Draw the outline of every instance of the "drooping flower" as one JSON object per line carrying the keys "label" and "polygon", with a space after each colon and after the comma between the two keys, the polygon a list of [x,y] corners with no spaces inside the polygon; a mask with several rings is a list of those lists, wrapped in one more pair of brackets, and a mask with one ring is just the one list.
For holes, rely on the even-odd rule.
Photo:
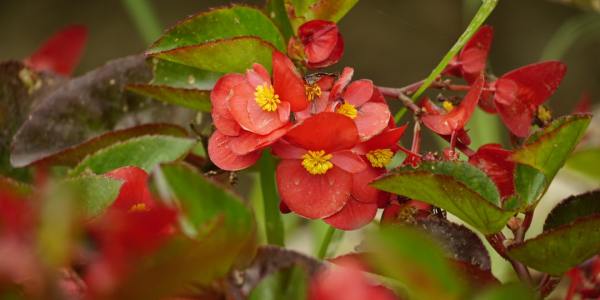
{"label": "drooping flower", "polygon": [[444,73],[464,78],[470,84],[474,83],[485,69],[487,59],[491,46],[493,38],[493,28],[487,25],[480,28],[465,45],[459,54],[455,57],[452,60],[444,71]]}
{"label": "drooping flower", "polygon": [[476,107],[478,101],[481,95],[484,83],[483,75],[480,75],[480,78],[474,83],[469,91],[461,102],[457,107],[449,106],[446,113],[441,113],[432,111],[424,115],[422,118],[423,123],[431,130],[441,135],[455,135],[460,131],[464,129]]}
{"label": "drooping flower", "polygon": [[344,115],[354,120],[358,129],[359,137],[361,141],[367,140],[383,131],[387,127],[391,114],[383,96],[379,90],[374,87],[372,81],[363,79],[350,83],[354,70],[351,68],[345,67],[338,79],[334,84],[329,94],[329,99],[333,106],[332,109],[336,112]]}
{"label": "drooping flower", "polygon": [[289,42],[288,47],[288,54],[293,57],[299,58],[308,68],[315,69],[330,66],[338,62],[342,57],[344,50],[344,44],[342,36],[338,29],[337,25],[333,22],[322,20],[312,20],[301,25],[298,29],[298,37],[292,37]]}
{"label": "drooping flower", "polygon": [[86,27],[79,25],[73,25],[63,29],[51,37],[38,49],[30,56],[23,61],[30,68],[38,72],[49,71],[65,76],[69,76],[73,71],[77,65],[81,57],[87,38],[87,31]]}
{"label": "drooping flower", "polygon": [[288,132],[284,140],[272,146],[273,153],[282,159],[277,167],[276,174],[278,190],[282,200],[290,210],[304,217],[312,219],[326,218],[341,210],[349,200],[352,187],[352,174],[364,170],[365,164],[359,156],[350,150],[359,142],[358,132],[354,123],[350,118],[333,112],[323,112],[308,119]]}
{"label": "drooping flower", "polygon": [[312,280],[310,284],[308,300],[334,300],[338,299],[351,300],[361,300],[365,299],[380,300],[396,300],[398,299],[391,290],[375,282],[367,277],[364,272],[364,267],[362,263],[356,259],[346,258],[337,262],[333,265],[319,272]]}
{"label": "drooping flower", "polygon": [[378,208],[386,205],[391,194],[374,188],[368,185],[374,180],[386,172],[386,167],[390,162],[395,153],[399,148],[397,144],[405,130],[406,126],[395,128],[391,128],[365,142],[356,146],[353,151],[361,156],[365,161],[367,166],[363,171],[352,174],[352,186],[350,198],[346,204],[340,211],[333,215],[324,219],[325,222],[336,228],[344,230],[353,230],[367,225],[375,216]]}
{"label": "drooping flower", "polygon": [[529,133],[531,125],[539,106],[542,104],[553,94],[560,84],[566,73],[566,65],[557,61],[549,61],[540,63],[528,65],[509,72],[503,75],[490,85],[495,91],[493,99],[495,107],[503,122],[512,133],[519,137],[526,137]]}
{"label": "drooping flower", "polygon": [[515,163],[509,159],[513,151],[511,151],[504,149],[498,144],[487,144],[480,147],[476,152],[476,153],[469,157],[469,163],[473,164],[483,171],[494,181],[500,192],[501,197],[504,198],[513,195],[515,191],[514,181]]}
{"label": "drooping flower", "polygon": [[233,171],[243,169],[255,163],[260,156],[261,150],[270,145],[285,134],[291,128],[290,113],[306,109],[308,103],[306,98],[304,81],[298,73],[289,58],[277,51],[273,52],[273,81],[263,66],[256,64],[244,74],[226,74],[218,80],[211,94],[212,115],[216,130],[209,140],[208,151],[211,161],[221,169]]}

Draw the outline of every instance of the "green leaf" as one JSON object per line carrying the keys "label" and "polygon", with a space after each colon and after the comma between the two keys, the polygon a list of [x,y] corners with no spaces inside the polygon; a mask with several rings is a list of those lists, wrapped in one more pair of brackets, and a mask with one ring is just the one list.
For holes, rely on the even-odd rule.
{"label": "green leaf", "polygon": [[[515,190],[517,194],[515,198],[517,203],[514,204],[511,208],[518,210],[525,208],[534,208],[545,192],[549,184],[546,179],[543,173],[527,165],[517,164],[515,171]],[[509,208],[509,202],[507,201],[505,208]]]}
{"label": "green leaf", "polygon": [[276,25],[279,29],[283,35],[284,39],[287,40],[294,35],[294,31],[292,27],[289,19],[287,13],[285,5],[285,0],[267,0],[265,7],[266,12],[269,17]]}
{"label": "green leaf", "polygon": [[172,49],[200,44],[217,40],[243,36],[254,36],[266,41],[281,51],[285,51],[286,47],[285,42],[278,29],[273,23],[264,13],[257,9],[245,6],[235,5],[235,6],[216,9],[189,17],[168,30],[161,38],[152,45],[148,51],[149,54],[154,54]]}
{"label": "green leaf", "polygon": [[296,31],[303,23],[316,19],[337,22],[342,19],[359,0],[285,0],[285,3],[288,8],[288,16],[293,25],[293,27]]}
{"label": "green leaf", "polygon": [[467,163],[463,162],[434,162],[421,164],[418,168],[406,167],[390,173],[371,184],[376,188],[429,203],[442,208],[453,214],[485,234],[490,234],[500,231],[505,225],[507,221],[515,212],[505,211],[498,207],[500,201],[497,189],[494,184],[483,172]]}
{"label": "green leaf", "polygon": [[598,181],[600,181],[600,168],[597,167],[600,165],[600,148],[593,148],[575,152],[571,155],[565,164],[568,168]]}
{"label": "green leaf", "polygon": [[94,175],[86,175],[67,179],[59,183],[59,188],[66,189],[65,192],[77,198],[74,200],[81,201],[77,204],[77,208],[82,212],[84,216],[91,218],[100,215],[107,207],[111,205],[118,195],[122,184],[121,180],[111,179],[104,176]]}
{"label": "green leaf", "polygon": [[186,130],[178,126],[169,124],[148,124],[115,131],[109,132],[91,139],[81,144],[67,148],[55,154],[33,162],[30,164],[44,164],[55,165],[74,166],[81,162],[85,157],[103,148],[137,137],[148,135],[160,135],[178,137],[183,137],[187,136]]}
{"label": "green leaf", "polygon": [[269,70],[271,70],[271,63],[272,53],[274,49],[271,45],[258,38],[246,36],[248,37],[238,37],[230,39],[213,41],[198,45],[173,49],[168,51],[160,52],[153,54],[155,57],[169,61],[209,71],[227,73],[243,73],[255,63],[259,63]]}
{"label": "green leaf", "polygon": [[134,84],[127,87],[130,91],[168,103],[177,105],[199,111],[207,112],[211,112],[210,91],[193,89],[176,88],[166,85],[144,84]]}
{"label": "green leaf", "polygon": [[562,167],[573,150],[583,136],[591,120],[591,115],[573,115],[560,118],[554,121],[547,127],[528,138],[522,148],[516,150],[510,158],[516,162],[528,165],[541,171],[544,175],[548,183],[551,182],[558,170]]}
{"label": "green leaf", "polygon": [[536,299],[537,296],[533,290],[522,284],[511,283],[491,288],[482,293],[478,295],[473,299],[478,300],[504,300],[508,299],[515,300],[527,300]]}
{"label": "green leaf", "polygon": [[405,285],[411,295],[410,299],[459,299],[464,290],[464,282],[460,281],[458,275],[448,263],[444,253],[438,245],[423,233],[406,227],[395,227],[384,227],[372,237],[368,245],[373,248],[369,253],[369,258],[378,272],[394,279]]}
{"label": "green leaf", "polygon": [[192,67],[180,64],[159,59],[152,59],[154,76],[150,84],[159,85],[167,85],[176,88],[207,90],[211,90],[216,82],[223,74],[199,69]]}
{"label": "green leaf", "polygon": [[192,224],[197,229],[201,227],[221,214],[224,218],[224,225],[231,234],[244,236],[249,234],[253,229],[252,215],[249,209],[242,202],[240,198],[224,188],[213,182],[190,167],[183,164],[168,164],[161,167],[166,180],[175,197],[179,202],[187,218]]}
{"label": "green leaf", "polygon": [[544,226],[544,231],[547,231],[563,225],[566,225],[577,220],[579,218],[594,215],[600,215],[600,190],[597,190],[583,194],[572,196],[562,201],[554,208],[547,217]]}
{"label": "green leaf", "polygon": [[580,218],[573,222],[567,225],[562,225],[541,234],[535,238],[526,241],[523,243],[508,248],[508,255],[517,260],[534,269],[554,275],[559,276],[573,267],[585,261],[600,252],[600,215],[597,214],[589,217]]}
{"label": "green leaf", "polygon": [[100,174],[125,166],[137,166],[149,172],[158,164],[173,161],[178,159],[185,155],[192,147],[195,143],[191,139],[159,135],[148,135],[117,143],[102,149],[87,157],[72,170],[71,175],[76,175],[88,170]]}

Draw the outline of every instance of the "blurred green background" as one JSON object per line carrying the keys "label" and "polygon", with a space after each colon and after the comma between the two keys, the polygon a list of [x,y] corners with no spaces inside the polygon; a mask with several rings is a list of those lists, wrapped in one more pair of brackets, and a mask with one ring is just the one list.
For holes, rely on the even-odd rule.
{"label": "blurred green background", "polygon": [[[470,7],[479,5],[479,0],[361,0],[340,24],[346,43],[346,53],[340,67],[344,65],[355,66],[357,77],[371,78],[379,85],[401,86],[424,78],[438,62],[461,33],[473,11]],[[126,9],[123,1],[116,0],[94,1],[59,0],[17,1],[1,0],[0,6],[0,59],[22,58],[33,52],[42,41],[63,26],[74,23],[85,24],[89,29],[90,36],[86,51],[77,72],[80,74],[97,66],[110,59],[144,51],[146,44],[136,28]],[[577,8],[543,0],[500,0],[488,23],[494,25],[496,33],[491,55],[491,64],[496,74],[500,75],[504,72],[539,60],[545,47],[562,24],[587,12]],[[594,100],[600,98],[600,30],[575,42],[562,58],[569,66],[568,74],[563,84],[550,102],[552,108],[561,114],[568,113],[574,106],[583,91],[588,91]],[[154,9],[163,28],[171,25],[188,15],[216,6],[225,5],[231,1],[173,0],[148,0]],[[264,1],[234,1],[238,3],[260,4]]]}

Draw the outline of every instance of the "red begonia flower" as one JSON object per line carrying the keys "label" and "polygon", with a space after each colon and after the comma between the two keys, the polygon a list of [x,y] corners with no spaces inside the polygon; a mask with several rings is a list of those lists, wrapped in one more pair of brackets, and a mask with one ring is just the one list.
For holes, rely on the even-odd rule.
{"label": "red begonia flower", "polygon": [[9,236],[13,235],[22,237],[33,229],[34,224],[34,220],[31,207],[28,206],[30,202],[17,196],[12,192],[4,190],[0,190],[0,236]]}
{"label": "red begonia flower", "polygon": [[494,182],[498,188],[502,198],[503,198],[513,195],[515,191],[514,181],[515,163],[508,158],[512,155],[512,151],[504,149],[498,144],[487,144],[480,147],[469,159],[469,163],[473,164],[486,173]]}
{"label": "red begonia flower", "polygon": [[471,84],[476,81],[485,68],[487,59],[491,46],[493,38],[493,28],[490,26],[484,26],[479,29],[465,45],[461,51],[450,63],[444,72],[446,74],[450,74],[455,76],[464,78],[467,82]]}
{"label": "red begonia flower", "polygon": [[354,230],[362,227],[370,223],[376,215],[378,207],[378,203],[365,203],[358,201],[352,196],[351,196],[342,209],[333,215],[324,219],[323,221],[335,228],[342,230]]}
{"label": "red begonia flower", "polygon": [[247,168],[256,162],[260,156],[261,150],[270,145],[287,133],[291,127],[289,113],[306,109],[308,102],[306,98],[304,81],[298,73],[289,58],[277,51],[273,52],[273,82],[264,66],[256,64],[244,74],[226,74],[218,80],[211,94],[212,115],[216,129],[209,141],[208,152],[211,161],[221,169],[233,171]]}
{"label": "red begonia flower", "polygon": [[79,25],[74,25],[63,29],[48,39],[40,48],[24,61],[27,66],[34,70],[39,72],[44,71],[50,71],[65,76],[69,76],[75,68],[81,57],[87,38],[87,31],[86,27]]}
{"label": "red begonia flower", "polygon": [[[433,115],[437,115],[444,114],[445,110],[439,107],[433,103],[430,99],[426,97],[422,102],[421,100],[421,106],[424,110],[426,114]],[[464,128],[462,129],[461,129],[456,132],[456,139],[465,145],[470,145],[471,141],[470,137]],[[451,136],[444,135],[443,137],[446,137],[451,138]]]}
{"label": "red begonia flower", "polygon": [[347,116],[354,120],[358,129],[359,137],[361,141],[367,140],[383,131],[388,125],[391,114],[383,96],[379,90],[374,87],[372,81],[368,80],[359,80],[349,83],[353,74],[353,69],[346,67],[343,71],[339,78],[334,84],[329,95],[329,99],[333,106],[333,110],[339,113]]}
{"label": "red begonia flower", "polygon": [[111,206],[111,209],[115,209],[125,211],[140,209],[151,209],[155,204],[151,193],[148,187],[148,175],[144,170],[134,166],[128,166],[116,169],[105,174],[105,176],[115,179],[122,180],[122,184],[117,198]]}
{"label": "red begonia flower", "polygon": [[321,20],[312,20],[301,25],[298,30],[298,38],[292,37],[289,42],[288,47],[288,54],[292,56],[300,58],[307,67],[312,69],[330,66],[338,62],[342,57],[344,49],[344,44],[342,36],[339,31],[337,25],[333,22]]}
{"label": "red begonia flower", "polygon": [[306,88],[306,92],[309,103],[308,107],[304,110],[295,113],[294,116],[297,121],[301,121],[319,113],[326,111],[333,111],[332,105],[330,105],[329,94],[335,82],[335,76],[331,75],[320,75],[312,81],[309,78]]}
{"label": "red begonia flower", "polygon": [[352,186],[352,174],[362,171],[366,166],[361,157],[350,150],[358,143],[358,133],[356,127],[350,118],[331,112],[323,112],[308,119],[288,132],[284,140],[272,146],[274,154],[282,159],[277,167],[276,174],[278,188],[281,198],[290,210],[307,218],[315,219],[328,217],[341,210],[349,199]]}
{"label": "red begonia flower", "polygon": [[444,114],[434,113],[430,113],[423,116],[422,119],[423,123],[431,130],[441,135],[451,135],[463,129],[468,122],[477,105],[478,100],[481,95],[484,83],[483,75],[480,75],[480,77],[472,86],[461,103],[455,108],[454,108],[449,112]]}
{"label": "red begonia flower", "polygon": [[312,280],[309,289],[308,300],[335,300],[339,299],[350,300],[362,300],[366,299],[373,300],[396,300],[398,299],[391,290],[374,282],[365,275],[362,262],[347,258],[338,262],[334,265],[320,271]]}
{"label": "red begonia flower", "polygon": [[555,91],[558,87],[566,73],[566,65],[557,61],[550,61],[525,66],[505,74],[493,83],[493,87],[495,90],[494,99],[495,107],[503,122],[512,133],[519,137],[526,137],[529,133],[532,122],[537,111],[538,106],[544,103]]}

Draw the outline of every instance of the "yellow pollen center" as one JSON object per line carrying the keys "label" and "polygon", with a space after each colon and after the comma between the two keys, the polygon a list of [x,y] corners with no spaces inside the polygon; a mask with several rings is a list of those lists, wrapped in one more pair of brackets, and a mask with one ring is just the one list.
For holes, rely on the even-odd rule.
{"label": "yellow pollen center", "polygon": [[273,86],[266,83],[262,85],[257,86],[254,95],[255,95],[255,99],[258,105],[265,111],[272,112],[276,111],[278,104],[281,102],[278,95],[276,94]]}
{"label": "yellow pollen center", "polygon": [[322,92],[320,87],[316,84],[311,84],[313,85],[305,85],[305,91],[308,101],[310,102],[316,99],[321,96]]}
{"label": "yellow pollen center", "polygon": [[537,115],[538,119],[544,123],[549,123],[551,120],[552,122],[552,114],[550,110],[546,107],[542,105],[538,107]]}
{"label": "yellow pollen center", "polygon": [[337,108],[336,112],[340,114],[344,115],[351,118],[352,119],[356,118],[357,114],[357,110],[355,106],[346,102],[345,102]]}
{"label": "yellow pollen center", "polygon": [[130,213],[131,212],[135,212],[146,211],[149,209],[147,205],[144,203],[138,203],[133,205],[129,208]]}
{"label": "yellow pollen center", "polygon": [[452,102],[445,100],[442,104],[443,108],[448,112],[452,111],[454,108],[454,104],[453,106]]}
{"label": "yellow pollen center", "polygon": [[391,160],[394,154],[391,150],[392,149],[381,149],[373,150],[367,153],[366,156],[369,161],[373,167],[380,168],[384,168]]}
{"label": "yellow pollen center", "polygon": [[301,157],[303,158],[302,163],[303,167],[312,175],[321,175],[326,173],[329,169],[333,168],[333,164],[329,161],[333,156],[330,154],[326,154],[324,150],[317,151],[309,151]]}

